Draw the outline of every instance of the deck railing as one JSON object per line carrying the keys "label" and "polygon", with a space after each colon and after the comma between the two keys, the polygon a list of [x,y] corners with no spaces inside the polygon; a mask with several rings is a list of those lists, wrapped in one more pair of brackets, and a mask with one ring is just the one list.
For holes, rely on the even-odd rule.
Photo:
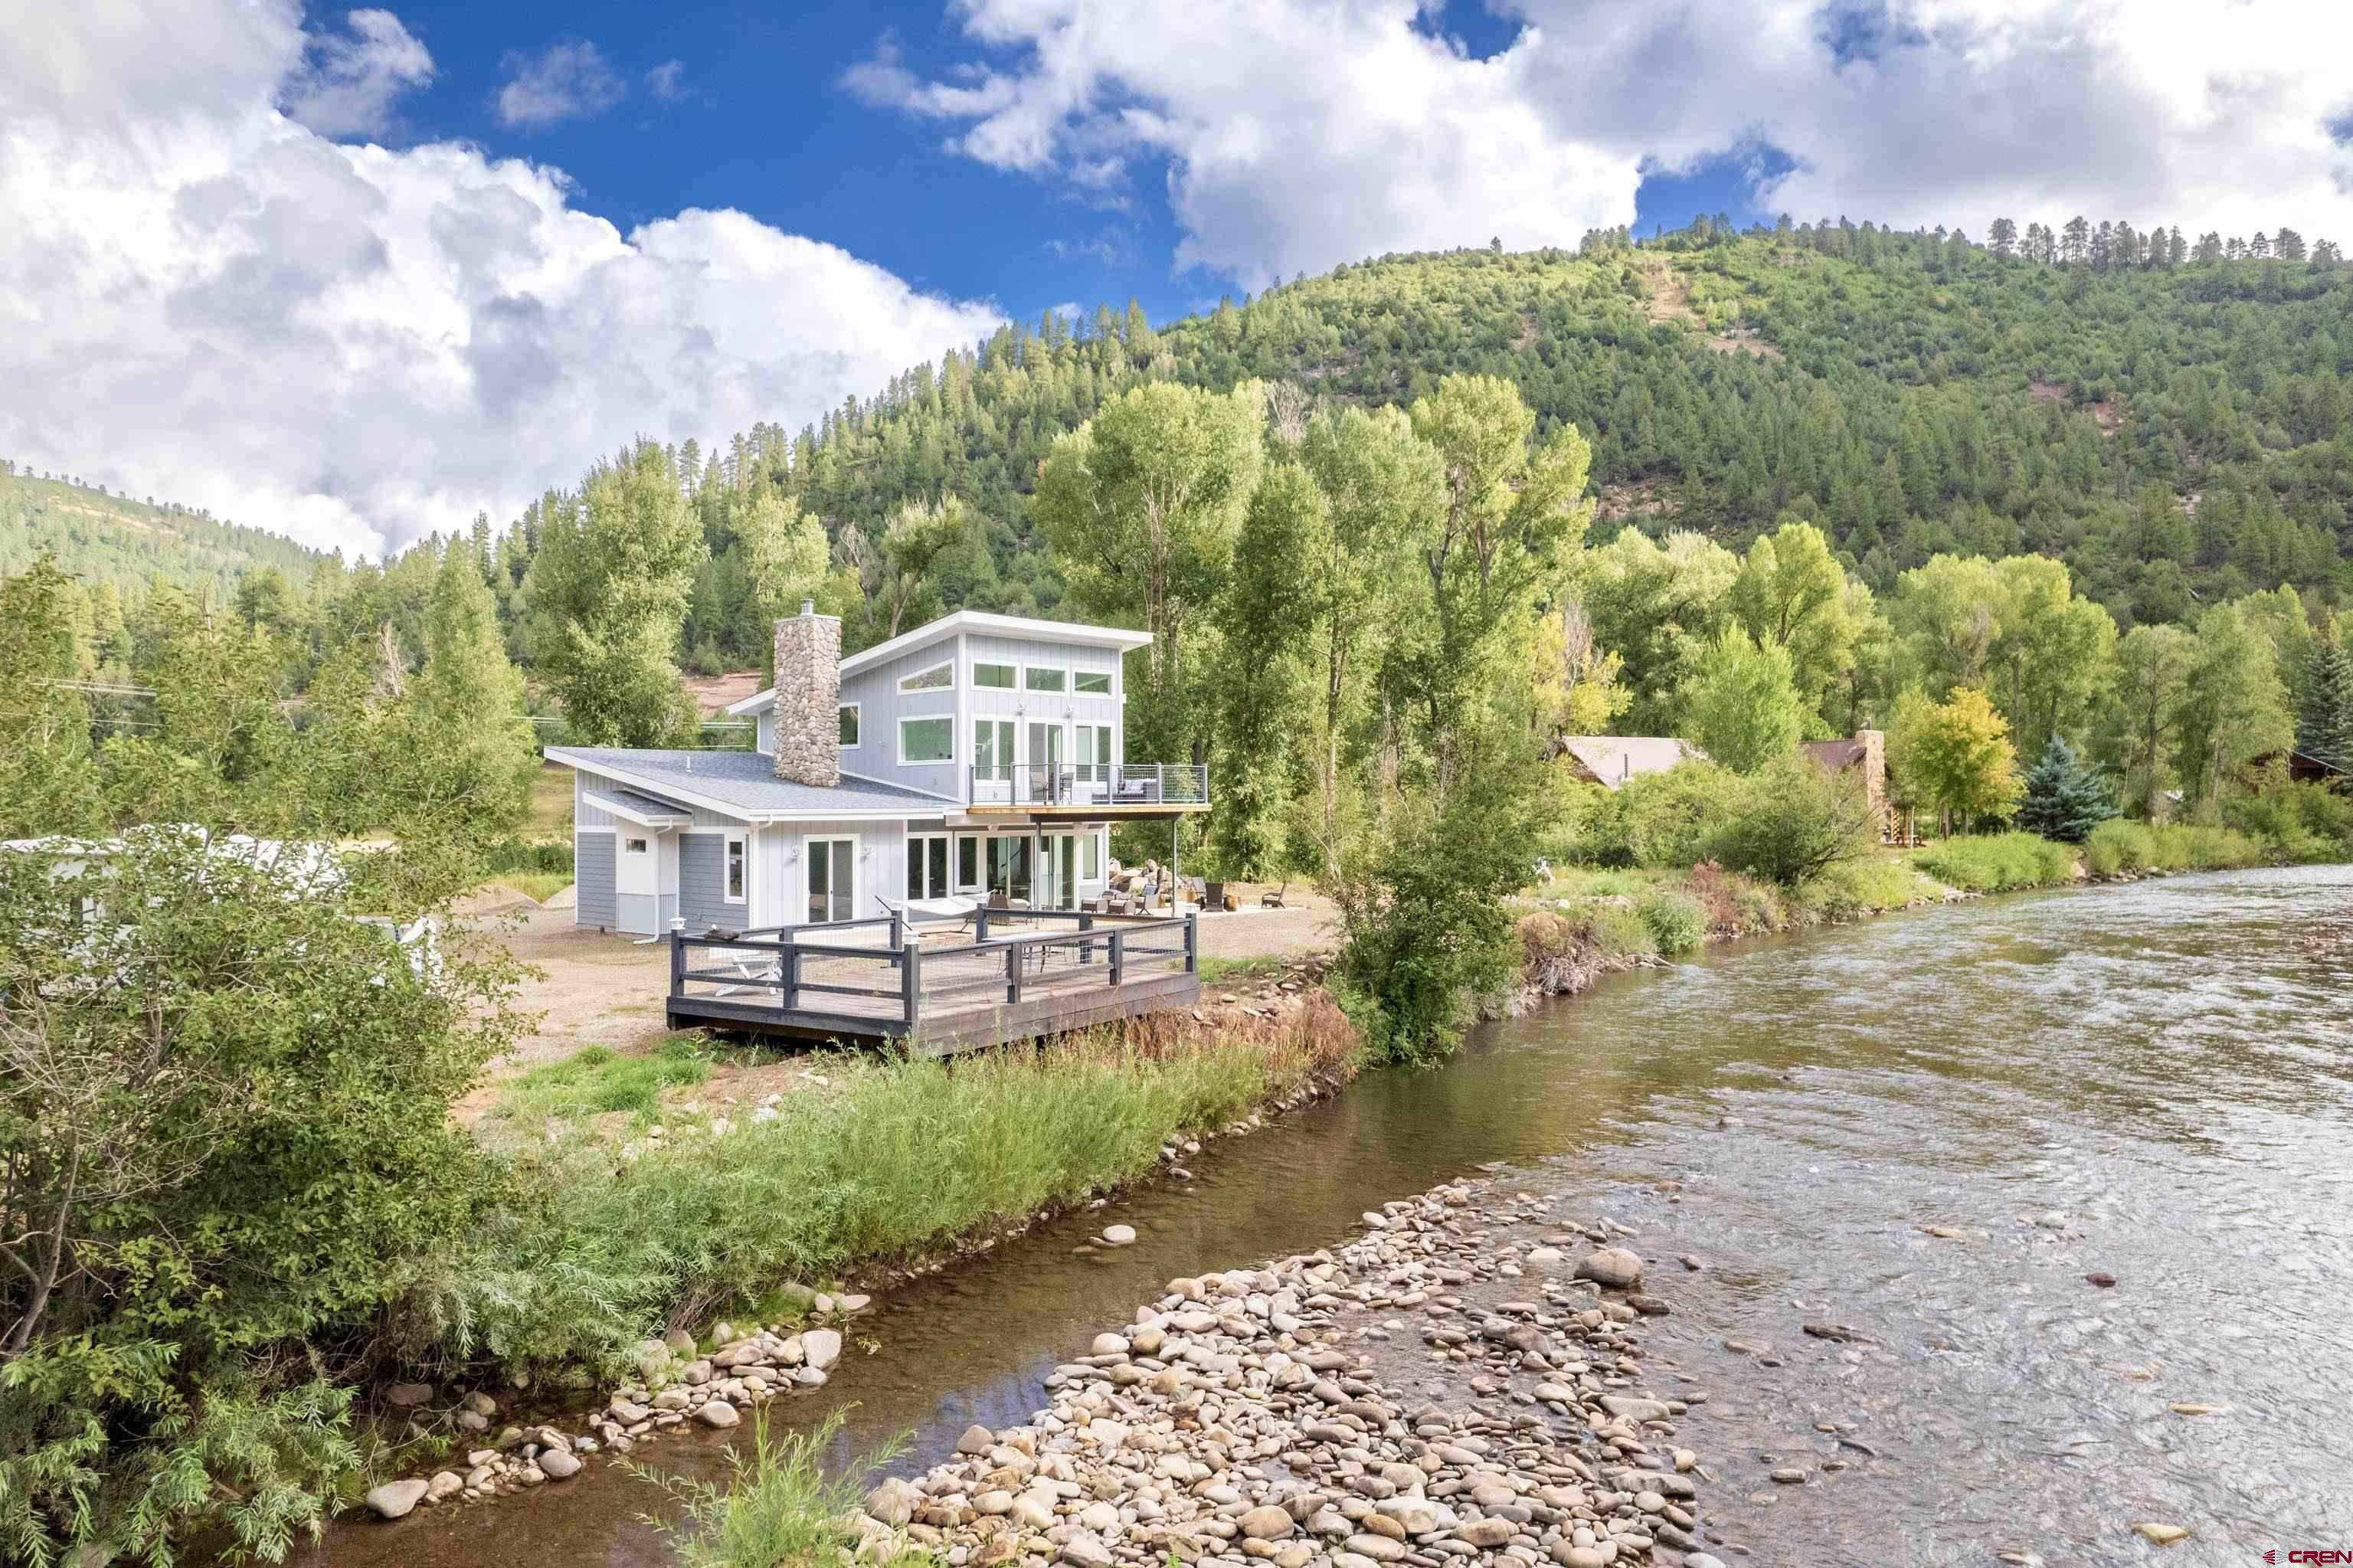
{"label": "deck railing", "polygon": [[917,1034],[927,1017],[1049,997],[1070,996],[1076,1006],[1090,993],[1155,976],[1198,973],[1198,917],[1137,919],[1074,910],[976,910],[970,939],[925,945],[919,927],[899,915],[723,935],[670,934],[670,998],[726,1005],[729,1011],[814,1023],[839,1022],[847,1032]]}
{"label": "deck railing", "polygon": [[969,768],[968,803],[978,806],[1052,807],[1201,807],[1209,803],[1206,766],[1182,764],[1063,763],[1004,765]]}

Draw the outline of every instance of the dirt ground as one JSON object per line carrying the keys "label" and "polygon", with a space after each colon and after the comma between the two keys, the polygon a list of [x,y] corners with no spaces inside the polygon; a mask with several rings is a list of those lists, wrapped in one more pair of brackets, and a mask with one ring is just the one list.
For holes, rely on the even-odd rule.
{"label": "dirt ground", "polygon": [[[662,1003],[668,982],[668,945],[576,929],[567,903],[531,909],[512,926],[492,927],[515,957],[543,972],[525,983],[521,1003],[541,1020],[513,1053],[493,1065],[494,1078],[565,1057],[586,1046],[603,1044],[622,1054],[648,1050],[666,1033]],[[1292,958],[1332,950],[1335,913],[1328,900],[1293,885],[1281,910],[1257,908],[1257,889],[1251,889],[1241,911],[1203,916],[1200,926],[1200,954],[1211,959]],[[479,1089],[470,1101],[491,1092]]]}

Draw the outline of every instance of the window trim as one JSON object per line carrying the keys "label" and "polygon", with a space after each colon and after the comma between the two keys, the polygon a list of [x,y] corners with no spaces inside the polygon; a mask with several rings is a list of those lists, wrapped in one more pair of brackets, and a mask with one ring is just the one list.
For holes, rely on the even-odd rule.
{"label": "window trim", "polygon": [[[1071,670],[1067,664],[1025,663],[1020,666],[1020,692],[1025,695],[1031,694],[1065,697],[1071,694]],[[1032,673],[1051,673],[1060,675],[1060,686],[1054,688],[1035,687],[1029,683]]]}
{"label": "window trim", "polygon": [[[930,692],[953,690],[955,686],[955,659],[940,661],[910,673],[899,678],[896,689],[901,694],[914,694]],[[941,671],[947,672],[947,681],[934,684],[911,684]]]}
{"label": "window trim", "polygon": [[[1021,689],[1021,667],[1018,662],[991,660],[974,660],[970,666],[970,683],[974,690],[1018,692]],[[1001,670],[1007,673],[1007,681],[1002,686],[982,681],[979,673],[983,669]]]}
{"label": "window trim", "polygon": [[[843,750],[859,749],[862,745],[862,700],[837,703],[837,726],[838,748]],[[839,741],[839,715],[845,712],[852,715],[852,729],[855,738],[846,742]]]}
{"label": "window trim", "polygon": [[[953,766],[956,763],[955,726],[954,715],[912,715],[902,716],[897,723],[897,760],[900,767],[923,767]],[[939,724],[946,726],[948,746],[945,757],[911,759],[907,752],[905,730],[910,724]]]}
{"label": "window trim", "polygon": [[[1115,696],[1115,676],[1109,671],[1081,671],[1073,669],[1071,673],[1071,695]],[[1079,683],[1088,680],[1101,680],[1103,683],[1099,690],[1089,690]]]}
{"label": "window trim", "polygon": [[[732,905],[748,905],[750,859],[747,835],[742,831],[729,831],[723,833],[722,903]],[[733,891],[730,891],[730,882],[736,884]]]}

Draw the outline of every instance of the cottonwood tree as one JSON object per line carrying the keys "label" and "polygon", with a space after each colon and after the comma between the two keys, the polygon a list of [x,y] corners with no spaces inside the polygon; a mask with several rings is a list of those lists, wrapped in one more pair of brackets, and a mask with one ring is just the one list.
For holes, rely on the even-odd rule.
{"label": "cottonwood tree", "polygon": [[2125,802],[2139,816],[2153,818],[2160,814],[2160,802],[2169,780],[2177,711],[2186,684],[2194,649],[2193,635],[2174,625],[2147,624],[2134,627],[2118,643],[2114,702],[2109,705],[2103,751],[2123,776]]}
{"label": "cottonwood tree", "polygon": [[2240,603],[2213,606],[2200,620],[2173,719],[2176,768],[2207,820],[2217,817],[2224,787],[2240,765],[2293,744],[2295,722],[2271,638]]}
{"label": "cottonwood tree", "polygon": [[1250,382],[1226,395],[1156,381],[1123,393],[1080,429],[1057,440],[1040,474],[1031,506],[1080,608],[1109,620],[1136,623],[1154,635],[1131,705],[1131,749],[1206,762],[1213,727],[1211,694],[1206,687],[1215,649],[1196,649],[1196,641],[1215,638],[1210,616],[1229,580],[1234,538],[1261,469],[1264,387]]}
{"label": "cottonwood tree", "polygon": [[1795,685],[1788,652],[1779,645],[1761,645],[1738,627],[1727,627],[1703,654],[1694,671],[1686,693],[1686,735],[1721,764],[1741,773],[1753,772],[1773,759],[1791,753],[1806,729],[1807,708]]}
{"label": "cottonwood tree", "polygon": [[90,831],[101,821],[97,771],[91,747],[91,718],[87,700],[69,684],[85,672],[79,587],[46,556],[25,574],[0,580],[0,839]]}
{"label": "cottonwood tree", "polygon": [[573,741],[590,745],[659,746],[691,738],[695,715],[682,690],[675,660],[676,643],[696,567],[705,556],[704,536],[681,491],[670,455],[655,442],[643,442],[592,471],[577,495],[558,497],[541,514],[536,550],[524,584],[533,662],[562,703]]}
{"label": "cottonwood tree", "polygon": [[1846,575],[1821,531],[1808,522],[1790,520],[1754,542],[1729,591],[1729,609],[1757,645],[1784,651],[1810,715],[1819,724],[1830,711],[1831,696],[1854,666],[1860,620]]}
{"label": "cottonwood tree", "polygon": [[1890,738],[1890,766],[1905,798],[1938,810],[1943,832],[1950,834],[1956,817],[1966,824],[1979,820],[2007,820],[2014,809],[2020,789],[2015,754],[2006,722],[1980,690],[1964,687],[1942,704],[1931,704],[1914,692],[1900,704]]}

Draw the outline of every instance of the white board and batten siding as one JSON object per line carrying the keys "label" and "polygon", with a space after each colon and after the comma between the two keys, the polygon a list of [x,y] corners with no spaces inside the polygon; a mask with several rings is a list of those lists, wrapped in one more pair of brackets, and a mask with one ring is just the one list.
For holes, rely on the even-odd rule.
{"label": "white board and batten siding", "polygon": [[[1122,656],[1113,649],[1079,646],[1046,640],[965,633],[858,673],[844,681],[839,700],[859,708],[859,744],[842,748],[839,762],[845,773],[881,779],[964,801],[977,753],[976,725],[984,719],[1014,723],[1014,761],[1035,766],[1049,760],[1039,749],[1034,726],[1051,726],[1059,734],[1061,762],[1073,764],[1092,749],[1075,733],[1079,725],[1110,729],[1108,756],[1086,754],[1089,762],[1117,761],[1124,757]],[[901,720],[942,717],[951,720],[951,758],[939,763],[901,763]],[[949,685],[902,692],[902,680],[944,666],[952,679]],[[976,664],[1009,668],[1014,683],[1010,688],[976,685],[974,673]],[[1032,690],[1030,671],[1053,672],[1061,691]],[[1075,688],[1082,673],[1108,681],[1108,693],[1081,693]]]}
{"label": "white board and batten siding", "polygon": [[[967,747],[957,741],[960,689],[953,679],[948,685],[910,692],[900,691],[900,681],[941,665],[955,675],[957,639],[950,638],[850,675],[842,682],[839,702],[859,708],[859,744],[840,748],[839,764],[844,773],[885,781],[963,801]],[[911,718],[944,718],[950,721],[951,757],[944,762],[901,765],[899,721]]]}
{"label": "white board and batten siding", "polygon": [[899,903],[905,895],[907,832],[940,829],[939,819],[927,823],[871,821],[819,821],[765,824],[756,830],[751,845],[753,927],[807,924],[810,918],[807,869],[810,842],[850,841],[851,918],[870,918],[889,914],[881,900]]}

